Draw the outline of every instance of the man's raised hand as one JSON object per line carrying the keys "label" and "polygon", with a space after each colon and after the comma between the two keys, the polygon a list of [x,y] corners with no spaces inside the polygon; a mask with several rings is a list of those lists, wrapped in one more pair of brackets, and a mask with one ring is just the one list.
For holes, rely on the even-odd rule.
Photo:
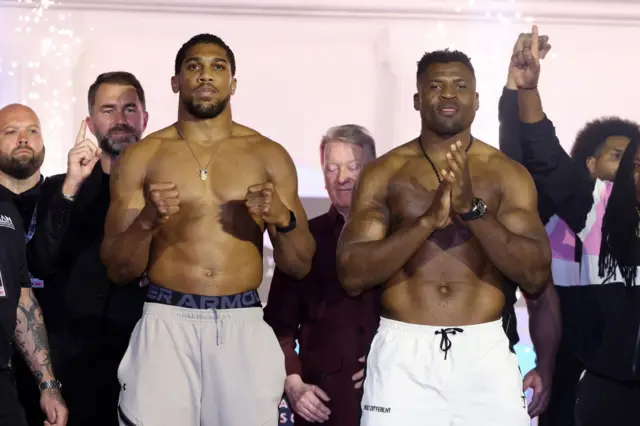
{"label": "man's raised hand", "polygon": [[550,49],[550,44],[548,44],[548,37],[542,39],[538,33],[538,28],[534,24],[530,36],[526,35],[519,37],[518,41],[515,46],[511,59],[510,70],[510,76],[513,80],[517,88],[521,90],[529,90],[537,88],[540,72],[540,60],[544,58]]}
{"label": "man's raised hand", "polygon": [[86,138],[86,133],[87,125],[86,120],[83,120],[76,138],[75,144],[68,154],[67,171],[65,181],[63,185],[63,194],[70,196],[75,196],[79,188],[87,177],[91,174],[95,166],[100,159],[102,154],[101,149],[93,142]]}

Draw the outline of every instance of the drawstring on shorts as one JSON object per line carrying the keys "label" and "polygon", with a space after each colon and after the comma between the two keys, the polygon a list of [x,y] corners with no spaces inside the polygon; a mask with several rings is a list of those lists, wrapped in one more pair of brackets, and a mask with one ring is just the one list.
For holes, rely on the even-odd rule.
{"label": "drawstring on shorts", "polygon": [[224,328],[224,324],[223,319],[220,318],[218,314],[218,310],[216,309],[212,309],[214,313],[214,317],[216,324],[216,345],[219,346],[222,344],[221,328]]}
{"label": "drawstring on shorts", "polygon": [[449,338],[449,334],[454,335],[457,333],[462,333],[464,329],[458,328],[444,328],[435,332],[436,335],[442,335],[440,343],[440,348],[444,353],[444,358],[446,361],[448,352],[451,348],[452,344],[451,340]]}

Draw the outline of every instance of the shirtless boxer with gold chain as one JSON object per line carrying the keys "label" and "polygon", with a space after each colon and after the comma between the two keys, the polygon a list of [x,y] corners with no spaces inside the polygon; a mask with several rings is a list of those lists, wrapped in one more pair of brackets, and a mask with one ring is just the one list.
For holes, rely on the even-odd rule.
{"label": "shirtless boxer with gold chain", "polygon": [[278,422],[278,408],[285,380],[284,357],[272,329],[262,320],[263,314],[256,290],[262,281],[263,234],[266,227],[273,242],[276,265],[284,272],[299,279],[307,275],[316,248],[297,191],[297,178],[294,163],[283,147],[252,130],[232,121],[229,101],[236,88],[234,55],[230,48],[216,36],[205,34],[190,39],[177,53],[172,88],[180,97],[177,123],[155,133],[126,150],[111,177],[111,198],[101,255],[113,282],[125,282],[146,272],[151,283],[146,304],[118,372],[122,388],[118,410],[122,425],[187,426],[275,426]]}

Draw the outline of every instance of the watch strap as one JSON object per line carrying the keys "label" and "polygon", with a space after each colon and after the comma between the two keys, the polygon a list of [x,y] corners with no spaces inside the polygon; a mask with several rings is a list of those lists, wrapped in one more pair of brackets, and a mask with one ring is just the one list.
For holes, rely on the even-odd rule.
{"label": "watch strap", "polygon": [[464,221],[469,221],[481,218],[485,215],[486,211],[486,205],[483,200],[477,198],[473,198],[472,204],[472,208],[469,212],[459,215],[460,219]]}
{"label": "watch strap", "polygon": [[60,381],[56,380],[51,380],[40,383],[39,386],[40,391],[43,391],[47,389],[60,389],[62,388],[62,384]]}
{"label": "watch strap", "polygon": [[276,226],[275,228],[277,232],[282,233],[286,233],[290,232],[295,229],[296,229],[297,225],[295,214],[291,210],[290,212],[290,219],[289,224],[285,227],[280,227]]}

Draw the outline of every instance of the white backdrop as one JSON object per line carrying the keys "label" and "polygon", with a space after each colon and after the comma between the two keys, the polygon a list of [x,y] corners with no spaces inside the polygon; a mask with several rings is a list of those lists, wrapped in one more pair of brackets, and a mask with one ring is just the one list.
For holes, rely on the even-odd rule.
{"label": "white backdrop", "polygon": [[[233,8],[218,1],[165,2],[163,8],[173,7],[173,13],[150,12],[115,11],[119,8],[147,10],[153,2],[140,0],[112,5],[107,1],[67,2],[43,12],[49,23],[29,26],[18,18],[30,14],[28,9],[2,8],[0,17],[0,102],[28,101],[53,129],[45,134],[48,150],[44,171],[48,174],[64,171],[66,153],[74,139],[80,120],[87,114],[86,91],[98,73],[121,69],[137,74],[147,93],[150,116],[149,132],[169,124],[175,119],[177,101],[169,86],[175,55],[181,44],[200,31],[218,34],[235,50],[238,66],[238,89],[233,101],[234,118],[281,142],[289,150],[301,173],[301,193],[306,196],[324,195],[317,149],[320,135],[329,126],[350,122],[370,127],[382,153],[416,135],[419,127],[418,115],[412,108],[416,62],[424,51],[448,47],[459,48],[470,55],[477,71],[481,105],[473,130],[475,135],[490,143],[497,143],[497,101],[505,80],[507,63],[515,36],[530,27],[522,18],[534,13],[543,33],[550,35],[554,54],[545,62],[541,86],[547,111],[555,122],[564,145],[569,147],[576,132],[587,120],[603,114],[617,114],[640,120],[635,103],[639,89],[629,82],[625,71],[638,69],[635,41],[640,37],[640,5],[597,1],[573,1],[537,2],[535,9],[527,2],[438,1],[397,0],[392,11],[379,0],[310,1],[296,7],[293,1],[260,0],[235,2]],[[42,56],[44,44],[66,47],[62,57]],[[42,62],[37,72],[47,79],[46,85],[31,85],[34,73],[28,62]],[[52,31],[52,26],[74,32],[68,44]],[[44,97],[56,91],[58,107],[44,106]],[[567,13],[569,6],[581,11],[579,17]],[[79,4],[92,10],[66,10]],[[39,98],[28,98],[32,90],[40,91]],[[12,5],[17,1],[0,1],[0,5]]]}

